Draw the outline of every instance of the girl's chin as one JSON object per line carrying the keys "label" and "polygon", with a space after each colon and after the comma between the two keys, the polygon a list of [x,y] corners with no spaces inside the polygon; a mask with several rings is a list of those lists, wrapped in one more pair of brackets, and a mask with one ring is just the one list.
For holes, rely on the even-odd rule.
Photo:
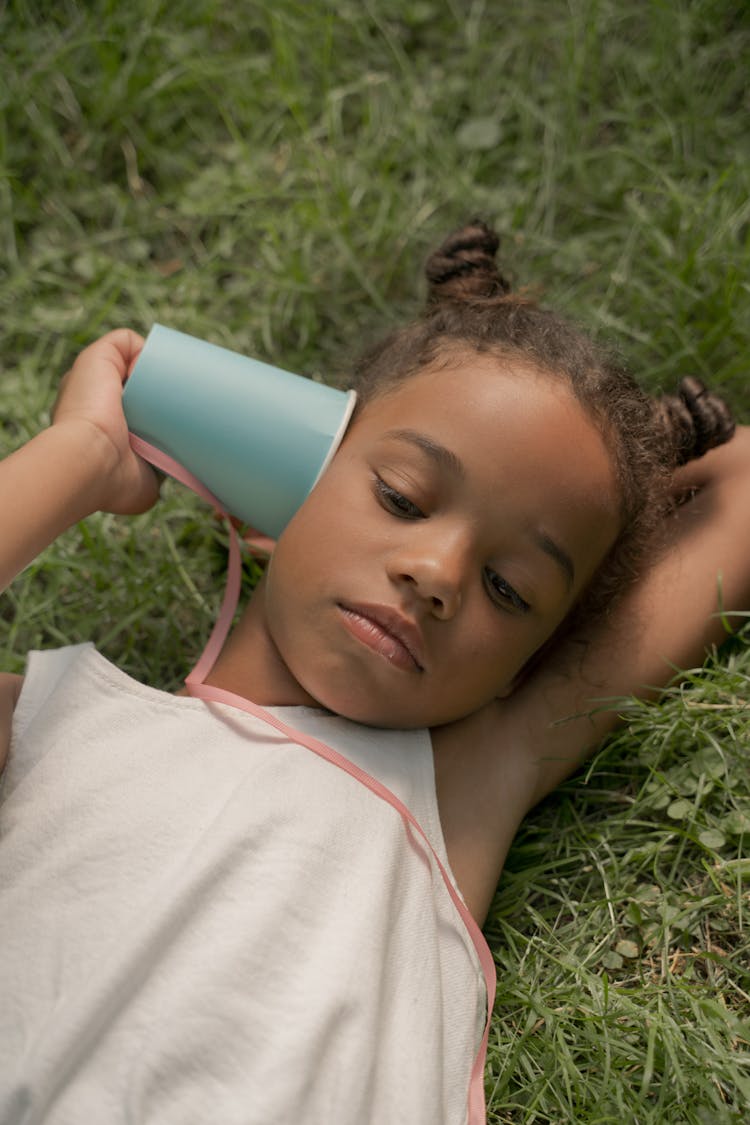
{"label": "girl's chin", "polygon": [[414,707],[404,706],[400,707],[391,699],[385,700],[380,704],[371,698],[359,700],[349,695],[342,695],[334,690],[329,692],[324,691],[309,695],[313,705],[357,724],[375,728],[403,730],[428,728],[449,721],[444,718],[432,717],[415,713]]}
{"label": "girl's chin", "polygon": [[385,700],[380,704],[372,698],[359,698],[354,694],[343,692],[327,685],[319,685],[309,682],[300,686],[300,698],[297,702],[308,706],[315,707],[364,726],[395,729],[416,729],[428,725],[420,718],[406,714],[400,715],[398,706],[394,707],[393,699]]}

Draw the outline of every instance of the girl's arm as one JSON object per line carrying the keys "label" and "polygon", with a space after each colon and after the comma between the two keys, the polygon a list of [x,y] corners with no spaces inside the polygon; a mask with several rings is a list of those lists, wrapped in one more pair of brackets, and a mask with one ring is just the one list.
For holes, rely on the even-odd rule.
{"label": "girl's arm", "polygon": [[[732,613],[750,610],[750,426],[739,427],[733,440],[677,472],[675,481],[678,492],[696,491],[673,515],[667,550],[616,607],[610,619],[598,622],[580,636],[572,637],[512,703],[511,715],[526,733],[524,759],[532,769],[534,782],[529,808],[569,775],[618,723],[617,710],[608,710],[563,726],[551,726],[567,716],[601,706],[601,699],[622,695],[653,696],[674,677],[677,669],[689,669],[703,663],[709,648],[727,638],[726,622],[732,623]],[[744,620],[735,616],[733,624],[739,628]],[[537,742],[543,753],[533,753]]]}
{"label": "girl's arm", "polygon": [[0,591],[45,547],[67,528],[98,509],[129,514],[145,510],[153,504],[159,491],[153,471],[131,451],[121,401],[122,386],[143,342],[140,336],[124,328],[108,334],[81,353],[62,383],[52,425],[0,463],[0,524],[5,530],[0,540]]}
{"label": "girl's arm", "polygon": [[[149,509],[159,495],[156,474],[130,450],[127,425],[121,406],[122,387],[142,345],[142,338],[125,328],[110,333],[83,351],[62,383],[52,425],[0,463],[0,525],[4,530],[0,540],[0,593],[29,562],[64,530],[98,509],[131,514]],[[7,755],[13,713],[22,678],[0,673],[0,772]]]}
{"label": "girl's arm", "polygon": [[454,873],[476,917],[484,917],[514,833],[526,812],[580,765],[618,723],[618,713],[601,701],[629,695],[652,696],[673,678],[676,670],[702,664],[707,648],[727,637],[720,611],[746,611],[750,605],[750,427],[739,427],[733,440],[677,472],[674,484],[679,491],[697,490],[671,517],[670,544],[636,585],[618,601],[610,616],[596,621],[561,644],[512,696],[455,725],[433,732],[440,811]]}

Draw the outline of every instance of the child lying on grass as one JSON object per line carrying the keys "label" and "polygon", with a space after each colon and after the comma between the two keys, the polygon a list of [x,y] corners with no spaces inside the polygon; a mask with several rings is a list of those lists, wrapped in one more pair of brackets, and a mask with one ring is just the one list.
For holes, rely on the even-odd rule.
{"label": "child lying on grass", "polygon": [[[735,428],[723,403],[691,379],[676,397],[652,400],[586,338],[550,312],[512,295],[495,265],[497,238],[476,222],[451,237],[428,262],[429,302],[423,317],[373,348],[357,370],[358,411],[331,466],[281,536],[262,580],[207,678],[185,698],[136,683],[87,645],[30,655],[26,677],[0,676],[0,748],[5,758],[0,835],[0,1121],[317,1122],[471,1122],[483,1120],[482,1072],[492,960],[479,932],[515,831],[526,812],[579,764],[617,723],[600,698],[654,691],[721,637],[717,577],[726,607],[741,609],[750,602],[750,429]],[[85,349],[64,381],[52,425],[0,465],[4,536],[0,550],[2,587],[63,529],[95,511],[141,513],[157,501],[157,476],[130,448],[120,391],[143,341],[121,329]]]}

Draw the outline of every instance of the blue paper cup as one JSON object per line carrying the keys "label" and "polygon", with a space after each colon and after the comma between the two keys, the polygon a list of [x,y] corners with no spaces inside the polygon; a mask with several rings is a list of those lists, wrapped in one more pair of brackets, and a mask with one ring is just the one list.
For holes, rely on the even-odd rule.
{"label": "blue paper cup", "polygon": [[355,402],[355,393],[338,390],[157,324],[151,330],[123,392],[123,407],[130,430],[189,470],[222,504],[226,511],[276,539],[305,499],[335,453],[348,424]]}

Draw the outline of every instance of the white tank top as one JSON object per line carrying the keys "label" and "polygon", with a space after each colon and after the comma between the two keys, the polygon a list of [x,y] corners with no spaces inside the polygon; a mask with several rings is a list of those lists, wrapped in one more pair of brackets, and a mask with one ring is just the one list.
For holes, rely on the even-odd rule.
{"label": "white tank top", "polygon": [[[10,756],[0,791],[0,1125],[127,1123],[162,1125],[364,1125],[461,1125],[466,1119],[469,1078],[486,1019],[486,991],[479,959],[428,848],[391,807],[350,776],[250,714],[149,688],[126,676],[89,645],[32,655],[15,717]],[[375,731],[308,707],[267,709],[334,748],[386,785],[412,811],[446,868],[428,732]]]}

